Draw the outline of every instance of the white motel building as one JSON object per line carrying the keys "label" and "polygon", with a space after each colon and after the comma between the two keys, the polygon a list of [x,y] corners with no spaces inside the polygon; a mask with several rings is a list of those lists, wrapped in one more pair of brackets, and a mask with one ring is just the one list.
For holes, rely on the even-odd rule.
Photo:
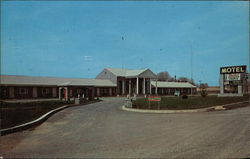
{"label": "white motel building", "polygon": [[110,96],[125,95],[129,94],[146,95],[154,94],[163,95],[173,95],[176,91],[187,94],[196,93],[196,86],[186,82],[164,82],[156,81],[156,74],[149,69],[141,69],[135,70],[127,69],[105,68],[99,73],[95,79],[77,78],[67,78],[45,77],[20,76],[12,75],[0,75],[0,89],[1,99],[7,99],[40,98],[57,98],[61,99],[64,98],[68,100],[73,97],[84,94],[84,96],[90,99],[95,97]]}

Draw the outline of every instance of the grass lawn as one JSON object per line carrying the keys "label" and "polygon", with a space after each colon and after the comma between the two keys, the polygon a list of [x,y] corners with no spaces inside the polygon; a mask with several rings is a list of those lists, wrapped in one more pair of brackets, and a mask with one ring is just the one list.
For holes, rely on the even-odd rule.
{"label": "grass lawn", "polygon": [[0,110],[0,115],[1,123],[0,128],[2,129],[11,127],[25,123],[33,120],[38,118],[49,111],[67,104],[71,104],[75,103],[72,101],[68,102],[64,101],[41,101],[39,102],[19,103],[12,103],[0,102],[1,105]]}
{"label": "grass lawn", "polygon": [[232,103],[249,100],[249,98],[248,96],[238,97],[224,97],[210,96],[204,97],[198,96],[194,96],[192,97],[188,97],[188,99],[183,99],[180,97],[161,97],[161,101],[159,103],[150,101],[150,104],[149,101],[145,98],[138,99],[135,101],[133,101],[133,108],[144,109],[160,109],[165,110],[169,109],[170,110],[191,109],[196,109],[208,107],[218,105],[222,105]]}

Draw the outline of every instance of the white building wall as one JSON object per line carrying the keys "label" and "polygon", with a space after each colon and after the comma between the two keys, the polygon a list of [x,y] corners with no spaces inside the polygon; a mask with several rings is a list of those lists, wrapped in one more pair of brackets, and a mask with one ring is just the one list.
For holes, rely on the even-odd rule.
{"label": "white building wall", "polygon": [[116,76],[108,70],[106,69],[105,69],[95,77],[97,78],[95,79],[106,79],[110,80],[115,83],[117,83],[117,76]]}
{"label": "white building wall", "polygon": [[156,76],[152,71],[148,69],[149,70],[147,70],[138,76],[141,78],[156,78]]}

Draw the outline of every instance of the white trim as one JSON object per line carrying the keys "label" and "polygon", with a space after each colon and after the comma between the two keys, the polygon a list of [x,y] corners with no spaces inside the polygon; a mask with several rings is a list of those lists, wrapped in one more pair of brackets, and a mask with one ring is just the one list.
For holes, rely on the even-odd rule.
{"label": "white trim", "polygon": [[145,83],[145,78],[143,78],[143,89],[142,87],[143,91],[143,94],[145,94],[145,85],[146,81]]}

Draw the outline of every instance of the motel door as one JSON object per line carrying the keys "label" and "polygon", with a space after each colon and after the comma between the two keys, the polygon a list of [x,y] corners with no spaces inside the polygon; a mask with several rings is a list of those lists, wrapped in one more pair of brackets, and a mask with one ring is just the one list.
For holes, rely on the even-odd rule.
{"label": "motel door", "polygon": [[89,89],[88,93],[88,97],[90,101],[91,99],[92,101],[93,97],[92,91],[93,93],[92,89]]}

